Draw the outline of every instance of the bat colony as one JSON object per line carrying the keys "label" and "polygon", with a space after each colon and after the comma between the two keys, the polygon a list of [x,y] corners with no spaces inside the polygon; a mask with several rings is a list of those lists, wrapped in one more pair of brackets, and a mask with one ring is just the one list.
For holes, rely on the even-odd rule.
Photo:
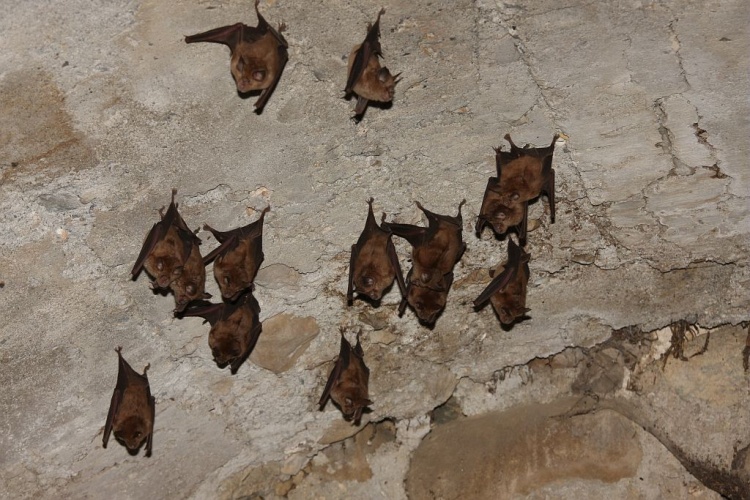
{"label": "bat colony", "polygon": [[[135,281],[143,268],[150,277],[152,290],[173,292],[176,318],[199,317],[210,324],[208,342],[215,364],[222,369],[228,366],[234,376],[253,350],[261,334],[260,305],[254,295],[254,281],[264,259],[262,244],[264,218],[270,207],[263,208],[257,221],[229,231],[218,231],[207,224],[203,226],[219,244],[203,258],[200,251],[201,239],[190,229],[179,213],[173,188],[170,206],[159,210],[160,217],[148,233],[130,275]],[[432,329],[446,306],[456,266],[464,252],[462,208],[466,200],[459,202],[456,216],[436,214],[415,202],[427,220],[427,226],[388,222],[383,212],[379,226],[373,211],[374,198],[369,199],[364,229],[351,247],[346,304],[352,306],[356,297],[376,307],[395,282],[402,298],[397,312],[401,317],[409,305],[422,325]],[[490,282],[473,303],[476,310],[490,302],[501,324],[507,328],[525,317],[530,255],[525,250],[528,228],[528,203],[546,194],[552,223],[555,219],[555,173],[552,161],[557,134],[546,148],[518,147],[507,133],[508,152],[495,147],[497,176],[489,177],[475,226],[477,238],[488,225],[498,237],[515,231],[519,244],[508,237],[507,258],[489,271]],[[261,91],[254,106],[260,114],[278,83],[288,58],[288,44],[282,35],[284,24],[275,29],[260,14],[256,0],[257,27],[237,23],[186,37],[186,43],[209,42],[225,44],[230,48],[230,70],[240,94]],[[142,376],[132,369],[118,348],[118,375],[104,430],[103,445],[106,449],[110,433],[134,455],[145,442],[147,457],[152,453],[155,405],[145,370]],[[345,97],[357,96],[354,119],[361,120],[370,102],[391,103],[398,77],[381,65],[380,20],[385,10],[381,9],[374,24],[368,25],[364,42],[354,46],[349,55]],[[323,411],[329,399],[341,410],[344,419],[358,425],[371,402],[368,391],[369,374],[358,332],[354,348],[341,329],[340,350],[317,406]],[[404,280],[399,257],[392,237],[404,238],[411,246],[411,267]],[[221,292],[220,302],[208,302],[211,295],[205,292],[206,265],[212,262],[214,277]]]}

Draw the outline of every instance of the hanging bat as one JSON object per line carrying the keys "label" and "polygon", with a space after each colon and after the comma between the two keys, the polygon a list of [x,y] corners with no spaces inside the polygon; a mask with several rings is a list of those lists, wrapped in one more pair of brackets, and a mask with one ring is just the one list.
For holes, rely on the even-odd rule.
{"label": "hanging bat", "polygon": [[474,302],[474,307],[478,308],[489,300],[503,325],[509,325],[529,311],[526,305],[527,286],[530,274],[528,263],[531,256],[509,238],[508,245],[508,259],[490,272],[491,282]]}
{"label": "hanging bat", "polygon": [[357,95],[357,103],[354,111],[355,118],[363,116],[369,101],[392,102],[395,91],[395,85],[399,82],[398,78],[400,74],[392,75],[386,66],[381,67],[379,59],[383,55],[379,39],[380,35],[379,20],[385,9],[381,9],[374,25],[368,24],[365,40],[360,44],[355,46],[348,57],[348,76],[345,91],[345,97],[349,98],[353,93]]}
{"label": "hanging bat", "polygon": [[149,275],[154,278],[153,286],[157,288],[167,288],[175,279],[181,275],[183,267],[192,251],[193,246],[200,245],[200,240],[187,226],[177,210],[178,205],[173,201],[177,190],[172,189],[172,200],[166,213],[163,213],[163,208],[159,210],[161,220],[152,227],[147,236],[134,266],[131,271],[132,278],[136,279],[141,270],[145,268]]}
{"label": "hanging bat", "polygon": [[232,374],[236,374],[238,369],[251,353],[261,333],[262,325],[259,320],[260,306],[251,291],[247,291],[234,302],[213,304],[205,302],[187,308],[180,316],[199,316],[211,324],[208,341],[214,360],[218,367],[222,369],[229,365]]}
{"label": "hanging bat", "polygon": [[552,159],[555,143],[559,136],[555,135],[550,146],[544,148],[518,147],[507,133],[504,138],[512,145],[508,153],[496,148],[496,164],[498,176],[489,178],[475,229],[478,237],[486,224],[490,225],[495,233],[499,235],[505,234],[509,229],[515,229],[519,236],[519,243],[523,246],[526,242],[528,210],[527,202],[545,193],[550,205],[551,222],[555,222],[555,172],[552,166]]}
{"label": "hanging bat", "polygon": [[392,231],[392,233],[407,240],[413,246],[412,259],[413,265],[407,281],[422,287],[427,287],[439,291],[445,291],[450,286],[446,284],[445,276],[452,272],[453,268],[464,252],[466,246],[462,239],[462,221],[461,208],[465,203],[465,199],[458,206],[458,213],[455,217],[433,213],[427,210],[418,202],[415,203],[428,219],[428,228],[409,224],[383,223],[383,227]]}
{"label": "hanging bat", "polygon": [[358,332],[356,345],[353,349],[351,345],[346,339],[342,329],[341,336],[340,352],[333,369],[329,376],[323,393],[318,404],[321,412],[330,397],[342,412],[345,420],[350,421],[359,426],[363,409],[372,404],[368,395],[369,370],[364,363],[363,352],[360,342]]}
{"label": "hanging bat", "polygon": [[262,247],[263,226],[265,214],[271,207],[266,207],[261,213],[260,218],[256,221],[243,227],[225,232],[218,231],[205,224],[203,229],[210,231],[221,245],[208,254],[204,259],[204,265],[215,259],[214,266],[214,275],[225,300],[235,301],[245,289],[254,289],[254,280],[264,258]]}
{"label": "hanging bat", "polygon": [[255,6],[258,22],[257,27],[250,27],[242,23],[221,27],[205,32],[185,37],[185,43],[206,42],[220,43],[230,47],[230,69],[240,94],[261,90],[260,98],[253,105],[260,114],[278,82],[288,58],[288,43],[280,33],[286,29],[283,22],[276,31],[263,17],[258,10],[259,0],[255,0]]}
{"label": "hanging bat", "polygon": [[146,456],[151,456],[153,437],[153,428],[155,416],[155,398],[151,396],[149,382],[147,376],[148,364],[144,369],[143,376],[134,371],[121,355],[121,347],[117,347],[118,359],[118,374],[116,386],[112,397],[103,435],[103,447],[106,449],[111,432],[114,431],[115,439],[126,447],[131,454],[135,455],[146,439]]}
{"label": "hanging bat", "polygon": [[[395,279],[403,297],[407,294],[397,254],[392,239],[392,231],[378,225],[375,219],[372,206],[374,199],[370,197],[368,201],[369,209],[365,226],[356,244],[352,245],[351,252],[347,298],[348,305],[352,305],[354,292],[368,297],[374,301],[380,300],[385,290],[390,287]],[[384,212],[381,220],[385,220],[386,215]]]}
{"label": "hanging bat", "polygon": [[442,285],[444,289],[438,290],[432,288],[420,286],[410,281],[407,275],[407,292],[399,307],[399,316],[403,315],[407,304],[411,305],[420,321],[428,326],[432,326],[446,306],[448,293],[453,281],[453,273],[450,272],[444,276]]}
{"label": "hanging bat", "polygon": [[523,148],[519,148],[512,140],[510,134],[503,136],[510,143],[510,152],[505,152],[496,147],[496,164],[501,191],[506,197],[507,205],[517,202],[528,201],[538,197],[543,193],[547,195],[550,205],[551,221],[554,222],[555,216],[555,172],[552,166],[552,160],[555,144],[559,136],[555,134],[550,145],[545,148],[531,148],[528,144]]}

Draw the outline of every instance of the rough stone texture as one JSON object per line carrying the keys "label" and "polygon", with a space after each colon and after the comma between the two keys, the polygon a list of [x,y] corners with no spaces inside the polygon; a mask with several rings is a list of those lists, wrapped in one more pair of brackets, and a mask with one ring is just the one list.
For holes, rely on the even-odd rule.
{"label": "rough stone texture", "polygon": [[[353,103],[341,100],[348,51],[360,41],[381,3],[261,1],[261,11],[271,23],[287,22],[290,61],[262,116],[235,93],[226,48],[211,44],[184,45],[182,36],[238,21],[255,24],[250,0],[125,0],[9,3],[0,19],[0,262],[0,329],[1,495],[12,497],[236,497],[254,492],[293,497],[405,497],[404,479],[412,456],[442,404],[470,416],[592,392],[601,399],[590,408],[608,408],[635,422],[643,456],[637,470],[658,470],[677,479],[674,491],[702,491],[707,462],[738,479],[747,442],[748,384],[741,366],[745,330],[718,328],[706,353],[687,362],[672,357],[660,372],[671,334],[653,333],[644,349],[606,351],[614,331],[655,331],[683,319],[709,328],[750,321],[748,119],[747,1],[507,2],[484,0],[385,2],[382,44],[389,69],[403,73],[391,109],[370,108],[361,124],[348,120]],[[214,367],[206,340],[208,328],[198,318],[173,319],[173,298],[151,293],[144,275],[132,282],[128,275],[142,241],[173,186],[189,226],[235,227],[256,219],[256,211],[270,204],[264,231],[265,262],[255,284],[263,321],[281,314],[314,318],[320,331],[289,368],[278,374],[248,361],[234,377]],[[398,319],[395,286],[377,310],[360,300],[345,308],[349,249],[361,230],[369,196],[393,221],[418,223],[415,199],[437,213],[452,214],[463,197],[466,245],[446,311],[432,331],[419,326],[411,310]],[[470,303],[488,281],[486,271],[505,256],[505,242],[471,232],[487,177],[494,173],[493,151],[507,131],[520,143],[547,144],[555,131],[569,137],[556,151],[558,221],[550,225],[544,202],[529,207],[539,227],[530,234],[529,318],[504,331],[489,308],[473,313]],[[120,446],[100,447],[101,431],[115,380],[117,345],[134,367],[151,363],[149,375],[157,402],[154,457],[130,456]],[[316,406],[343,327],[360,328],[371,377],[372,410],[359,428],[347,424],[332,405],[320,413]],[[539,489],[529,495],[601,496],[601,486],[573,478],[558,490]],[[395,436],[369,451],[356,432],[389,424]],[[666,495],[653,471],[634,492],[648,499]],[[579,370],[593,347],[616,371]],[[349,470],[337,440],[357,448]],[[395,242],[405,268],[409,245]],[[203,231],[204,252],[216,243]],[[218,292],[209,272],[209,292]]]}

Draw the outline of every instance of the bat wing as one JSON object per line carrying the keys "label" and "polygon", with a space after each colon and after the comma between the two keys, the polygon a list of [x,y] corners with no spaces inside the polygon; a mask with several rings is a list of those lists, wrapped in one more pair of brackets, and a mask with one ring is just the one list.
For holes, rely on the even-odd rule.
{"label": "bat wing", "polygon": [[150,457],[152,453],[153,437],[153,428],[155,424],[155,399],[150,392],[150,388],[147,387],[147,394],[149,402],[149,406],[151,417],[151,430],[147,438],[146,451],[145,455]]}
{"label": "bat wing", "polygon": [[242,23],[237,23],[233,25],[216,28],[208,31],[184,37],[186,43],[206,42],[219,43],[228,46],[233,52],[240,41],[247,36],[244,32],[251,29]]}
{"label": "bat wing", "polygon": [[507,262],[502,273],[496,275],[485,289],[473,302],[474,307],[479,307],[485,303],[496,293],[504,289],[517,273],[517,267],[513,267]]}
{"label": "bat wing", "polygon": [[525,245],[527,240],[528,224],[528,201],[523,201],[523,216],[521,222],[515,226],[518,236],[520,245]]}
{"label": "bat wing", "polygon": [[188,316],[193,317],[202,317],[204,320],[209,322],[212,326],[222,319],[226,305],[223,303],[213,304],[206,301],[199,301],[202,305],[188,307],[179,316],[184,317]]}
{"label": "bat wing", "polygon": [[165,225],[161,222],[155,224],[149,232],[144,242],[134,266],[131,271],[132,278],[135,279],[138,275],[143,267],[145,261],[155,246],[166,234],[168,226]]}
{"label": "bat wing", "polygon": [[418,246],[424,242],[428,234],[428,228],[408,224],[388,223],[384,223],[383,226],[389,228],[394,235],[404,238],[413,246]]}
{"label": "bat wing", "polygon": [[207,225],[204,225],[204,228],[212,232],[217,240],[221,242],[221,245],[213,250],[203,258],[204,264],[207,264],[220,255],[222,255],[236,248],[239,242],[238,234],[234,233],[225,238],[224,236],[233,232],[221,233],[214,230]]}
{"label": "bat wing", "polygon": [[122,398],[122,391],[120,390],[119,385],[115,389],[112,396],[110,405],[105,425],[103,439],[103,447],[106,448],[113,427],[114,419],[117,415]]}
{"label": "bat wing", "polygon": [[272,82],[268,88],[262,90],[258,100],[254,104],[257,113],[261,113],[263,109],[278,83],[283,72],[283,70],[288,60],[288,55],[285,41],[281,43],[283,39],[279,34],[278,36],[280,43],[277,49],[278,51],[278,56],[281,62]]}
{"label": "bat wing", "polygon": [[351,306],[353,302],[354,282],[354,266],[357,260],[358,256],[358,249],[357,245],[352,245],[351,249],[351,253],[349,267],[349,273],[347,293],[347,304]]}
{"label": "bat wing", "polygon": [[262,325],[259,321],[258,324],[248,333],[249,339],[248,343],[247,348],[243,354],[239,357],[232,361],[230,368],[232,374],[235,374],[239,368],[249,356],[254,348],[257,342],[262,330]]}
{"label": "bat wing", "polygon": [[399,261],[398,256],[396,252],[395,247],[390,237],[387,243],[387,248],[386,248],[389,259],[394,269],[396,281],[403,299],[407,296],[407,291]]}
{"label": "bat wing", "polygon": [[545,168],[548,168],[548,173],[546,177],[545,183],[542,188],[542,189],[547,195],[550,208],[551,223],[555,223],[555,170],[551,168],[552,160],[552,156],[545,159]]}
{"label": "bat wing", "polygon": [[330,396],[331,390],[340,377],[342,372],[348,367],[350,355],[351,346],[342,333],[341,338],[340,352],[333,369],[330,374],[322,395],[318,403],[320,412],[323,410]]}

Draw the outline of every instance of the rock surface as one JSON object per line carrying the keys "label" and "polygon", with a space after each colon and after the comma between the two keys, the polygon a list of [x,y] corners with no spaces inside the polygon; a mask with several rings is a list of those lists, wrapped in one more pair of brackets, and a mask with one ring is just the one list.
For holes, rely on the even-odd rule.
{"label": "rock surface", "polygon": [[[183,36],[239,21],[255,25],[252,1],[129,0],[46,2],[31,0],[15,3],[0,21],[0,364],[2,427],[0,435],[0,495],[5,497],[232,498],[258,493],[267,498],[429,497],[414,477],[445,465],[423,453],[450,425],[470,435],[477,421],[547,433],[567,452],[589,447],[605,429],[618,429],[611,441],[630,450],[603,482],[595,466],[572,467],[550,484],[541,460],[517,463],[539,480],[507,489],[534,498],[618,495],[657,498],[679,496],[747,498],[750,442],[748,374],[741,368],[750,310],[748,112],[748,2],[639,1],[627,2],[457,0],[449,7],[437,1],[386,2],[381,24],[385,63],[403,76],[390,109],[371,107],[360,124],[349,119],[354,104],[341,99],[348,53],[382,6],[369,3],[261,1],[260,10],[271,24],[287,23],[290,60],[262,115],[235,92],[226,47],[210,44],[185,45]],[[173,319],[173,298],[150,292],[145,275],[131,282],[129,269],[173,186],[188,226],[238,227],[257,218],[256,212],[270,204],[264,229],[265,261],[256,282],[264,329],[257,352],[234,376],[215,368],[200,318]],[[346,308],[349,250],[361,231],[368,197],[394,221],[421,224],[414,200],[439,213],[452,214],[462,198],[466,252],[457,268],[447,308],[432,331],[420,326],[410,310],[399,319],[396,286],[377,308],[361,300]],[[532,203],[529,216],[540,224],[530,235],[529,319],[503,330],[489,307],[474,313],[470,304],[488,282],[486,271],[506,255],[505,240],[472,234],[486,180],[495,171],[493,150],[509,131],[518,143],[546,144],[556,131],[568,137],[556,149],[557,222],[550,224],[545,202]],[[99,440],[116,377],[116,346],[134,367],[150,363],[149,379],[157,401],[153,457],[131,456],[117,444],[102,450]],[[321,413],[316,405],[338,347],[340,327],[361,328],[373,404],[359,428],[345,422],[331,404]],[[459,485],[511,469],[488,441],[461,452],[471,462],[489,453],[485,468]],[[558,420],[508,418],[539,404],[548,409],[573,401]],[[544,440],[511,443],[521,453],[551,451]],[[410,247],[395,241],[405,270]],[[204,254],[216,244],[204,231]],[[611,456],[611,449],[601,444],[597,457]],[[209,267],[208,291],[218,296]]]}

